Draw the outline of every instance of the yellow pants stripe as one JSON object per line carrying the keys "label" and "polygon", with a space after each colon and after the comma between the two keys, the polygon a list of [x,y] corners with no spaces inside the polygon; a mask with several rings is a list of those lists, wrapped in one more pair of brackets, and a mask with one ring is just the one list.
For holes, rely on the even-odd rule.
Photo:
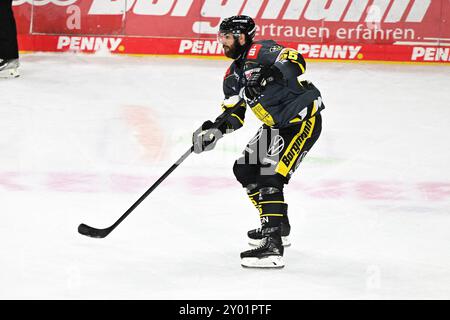
{"label": "yellow pants stripe", "polygon": [[285,215],[281,214],[262,214],[259,216],[263,217],[268,216],[275,216],[282,217]]}
{"label": "yellow pants stripe", "polygon": [[286,202],[282,201],[263,201],[258,203],[261,204],[259,205],[264,204],[275,203],[279,203],[283,204]]}
{"label": "yellow pants stripe", "polygon": [[294,137],[291,141],[289,145],[286,150],[281,157],[279,163],[274,171],[286,177],[299,156],[302,152],[305,142],[311,137],[314,130],[315,121],[315,117],[313,117],[302,123],[300,130]]}

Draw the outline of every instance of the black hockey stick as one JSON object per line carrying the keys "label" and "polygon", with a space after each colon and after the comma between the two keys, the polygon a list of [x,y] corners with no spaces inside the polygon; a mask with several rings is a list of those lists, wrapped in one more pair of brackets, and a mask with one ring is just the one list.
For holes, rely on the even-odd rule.
{"label": "black hockey stick", "polygon": [[107,228],[103,229],[99,229],[91,227],[85,224],[79,224],[78,231],[80,234],[95,238],[104,238],[122,222],[142,201],[173,171],[195,150],[193,146],[184,153],[182,157],[167,170],[147,191],[121,216],[114,224]]}
{"label": "black hockey stick", "polygon": [[[91,227],[83,223],[79,225],[78,230],[80,234],[94,238],[104,238],[112,232],[133,210],[164,180],[194,151],[194,146],[193,146],[188,150],[166,171],[145,193],[123,214],[114,224],[109,227],[103,229],[99,229]],[[225,121],[229,115],[236,111],[243,101],[242,98],[235,106],[227,110],[227,116],[225,116],[214,126],[217,128],[221,126]]]}

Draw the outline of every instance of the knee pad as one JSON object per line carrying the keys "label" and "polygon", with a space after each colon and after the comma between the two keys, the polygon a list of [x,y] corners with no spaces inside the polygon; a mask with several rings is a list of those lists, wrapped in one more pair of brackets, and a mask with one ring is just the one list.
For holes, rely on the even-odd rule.
{"label": "knee pad", "polygon": [[278,174],[268,175],[262,175],[258,176],[257,181],[258,186],[261,188],[268,188],[272,187],[276,188],[282,192],[283,192],[284,184],[286,184],[287,183],[286,178],[281,175],[277,173]]}
{"label": "knee pad", "polygon": [[248,185],[256,184],[256,176],[257,168],[253,165],[247,164],[242,159],[240,159],[234,162],[233,171],[236,178],[242,185],[245,189]]}
{"label": "knee pad", "polygon": [[261,187],[259,190],[259,200],[262,201],[283,201],[284,203],[284,197],[283,190],[276,187]]}

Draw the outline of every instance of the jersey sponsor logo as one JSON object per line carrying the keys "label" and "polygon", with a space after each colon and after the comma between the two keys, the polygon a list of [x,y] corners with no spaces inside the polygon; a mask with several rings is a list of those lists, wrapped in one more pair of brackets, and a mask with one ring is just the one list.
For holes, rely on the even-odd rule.
{"label": "jersey sponsor logo", "polygon": [[249,59],[256,59],[258,56],[259,52],[262,47],[262,45],[260,44],[254,44],[249,50],[247,57]]}
{"label": "jersey sponsor logo", "polygon": [[272,52],[281,51],[279,50],[283,49],[283,47],[279,45],[275,45],[271,47],[270,47],[269,51]]}
{"label": "jersey sponsor logo", "polygon": [[312,129],[312,123],[309,121],[307,121],[303,132],[300,136],[291,147],[288,153],[284,155],[283,156],[281,160],[288,169],[293,159],[295,159],[298,154],[299,154],[301,150],[301,146],[305,139],[307,139]]}
{"label": "jersey sponsor logo", "polygon": [[251,78],[252,74],[256,72],[260,72],[261,70],[261,69],[259,66],[258,68],[254,68],[244,71],[245,78],[248,80]]}
{"label": "jersey sponsor logo", "polygon": [[58,36],[57,49],[60,50],[65,50],[65,49],[77,51],[94,51],[106,49],[110,51],[114,51],[121,48],[119,47],[122,41],[122,38],[98,37],[92,37],[70,36]]}
{"label": "jersey sponsor logo", "polygon": [[271,144],[266,154],[272,157],[277,155],[284,149],[285,143],[285,142],[282,136],[278,135],[276,135],[273,139]]}

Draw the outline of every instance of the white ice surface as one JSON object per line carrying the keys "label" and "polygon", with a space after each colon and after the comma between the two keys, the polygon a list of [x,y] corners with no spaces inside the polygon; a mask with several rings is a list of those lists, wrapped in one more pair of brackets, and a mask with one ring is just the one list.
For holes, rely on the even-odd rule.
{"label": "white ice surface", "polygon": [[450,150],[449,146],[450,100],[450,68],[446,66],[420,66],[365,64],[309,63],[307,77],[321,89],[325,104],[322,135],[286,188],[292,231],[292,246],[285,250],[286,267],[281,270],[252,270],[240,268],[239,252],[247,248],[246,231],[259,225],[258,215],[233,177],[232,164],[260,124],[248,110],[245,128],[222,139],[214,151],[190,157],[177,169],[106,239],[92,239],[77,234],[77,226],[82,222],[98,227],[110,226],[189,146],[191,133],[205,120],[214,118],[220,111],[222,77],[230,61],[164,58],[45,54],[30,54],[21,57],[21,78],[0,81],[0,201],[0,299],[417,299],[450,299]]}

